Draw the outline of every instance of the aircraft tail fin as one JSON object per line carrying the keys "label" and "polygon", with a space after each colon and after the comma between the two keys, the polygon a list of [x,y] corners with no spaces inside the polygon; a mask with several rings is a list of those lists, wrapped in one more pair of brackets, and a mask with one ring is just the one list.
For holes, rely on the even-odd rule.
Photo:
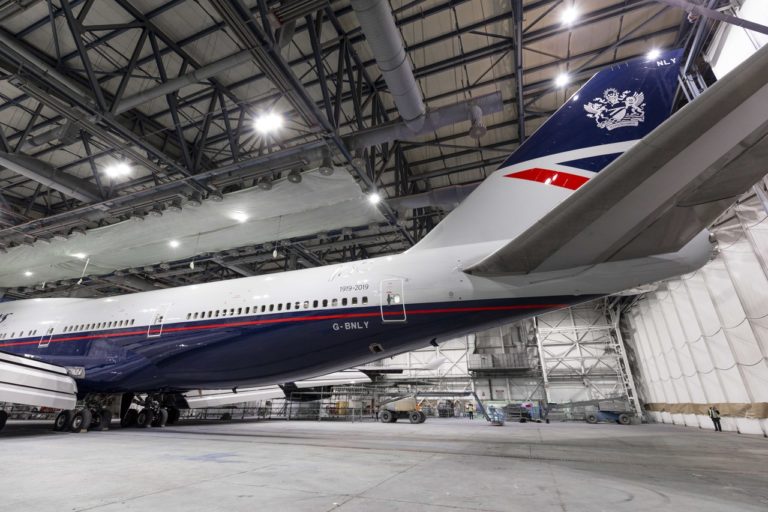
{"label": "aircraft tail fin", "polygon": [[587,183],[599,172],[667,119],[671,114],[678,78],[682,50],[671,50],[660,54],[656,59],[639,58],[601,70],[573,95],[492,174],[437,226],[414,247],[412,251],[482,242],[508,241],[516,237]]}

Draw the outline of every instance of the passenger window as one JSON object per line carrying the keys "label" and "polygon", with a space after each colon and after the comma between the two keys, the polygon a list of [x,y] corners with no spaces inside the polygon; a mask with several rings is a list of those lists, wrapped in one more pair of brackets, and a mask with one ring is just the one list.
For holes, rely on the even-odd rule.
{"label": "passenger window", "polygon": [[135,319],[131,319],[130,324],[133,325],[134,325],[134,323]]}
{"label": "passenger window", "polygon": [[282,310],[282,303],[279,303],[278,306],[277,310],[280,311]]}
{"label": "passenger window", "polygon": [[237,310],[237,314],[240,315],[242,314],[242,308],[238,308]]}
{"label": "passenger window", "polygon": [[338,300],[339,299],[335,298],[333,299],[332,300],[332,304],[330,304],[334,307],[336,307],[338,304]]}
{"label": "passenger window", "polygon": [[261,307],[261,311],[263,314],[266,310],[266,305],[262,305]]}
{"label": "passenger window", "polygon": [[328,300],[326,299],[325,298],[322,302],[322,307],[327,307],[328,305]]}
{"label": "passenger window", "polygon": [[368,298],[369,297],[366,296],[362,297],[362,304],[368,304]]}
{"label": "passenger window", "polygon": [[318,300],[314,300],[313,303],[313,308],[317,308],[318,306]]}
{"label": "passenger window", "polygon": [[308,309],[309,307],[309,301],[304,301],[303,306],[304,309]]}
{"label": "passenger window", "polygon": [[351,300],[352,305],[356,305],[358,302],[358,301],[357,297],[353,297]]}
{"label": "passenger window", "polygon": [[346,306],[348,302],[348,299],[347,298],[343,298],[342,301],[342,306]]}
{"label": "passenger window", "polygon": [[291,308],[291,303],[286,303],[286,310],[290,310]]}
{"label": "passenger window", "polygon": [[236,309],[232,308],[231,307],[229,315],[232,316],[234,316],[235,312],[235,310]]}
{"label": "passenger window", "polygon": [[250,307],[246,307],[245,310],[245,314],[249,314],[250,312]]}
{"label": "passenger window", "polygon": [[216,310],[215,313],[216,314],[213,316],[218,317],[220,316],[220,310]]}
{"label": "passenger window", "polygon": [[298,302],[295,302],[295,309],[300,309],[300,302],[296,301]]}
{"label": "passenger window", "polygon": [[269,310],[270,312],[274,311],[274,304],[270,304],[269,306]]}

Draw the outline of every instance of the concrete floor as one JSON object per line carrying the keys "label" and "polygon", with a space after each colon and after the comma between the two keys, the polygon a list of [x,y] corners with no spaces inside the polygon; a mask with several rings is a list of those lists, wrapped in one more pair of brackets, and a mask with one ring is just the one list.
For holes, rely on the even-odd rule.
{"label": "concrete floor", "polygon": [[641,511],[646,510],[705,511],[768,510],[768,439],[665,425],[590,425],[579,423],[527,424],[509,423],[502,428],[464,419],[429,419],[424,425],[363,423],[265,422],[184,425],[150,430],[127,429],[79,434],[53,433],[46,425],[10,424],[0,436],[0,510],[17,511],[249,511],[519,511]]}

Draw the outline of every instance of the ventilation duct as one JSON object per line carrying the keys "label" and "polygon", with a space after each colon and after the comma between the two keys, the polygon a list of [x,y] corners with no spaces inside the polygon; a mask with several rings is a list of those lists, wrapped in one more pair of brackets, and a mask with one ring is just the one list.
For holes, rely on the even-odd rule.
{"label": "ventilation duct", "polygon": [[426,110],[419,88],[407,57],[403,41],[397,26],[388,0],[352,0],[351,4],[355,12],[362,30],[380,69],[400,115],[408,126],[414,131],[420,129]]}

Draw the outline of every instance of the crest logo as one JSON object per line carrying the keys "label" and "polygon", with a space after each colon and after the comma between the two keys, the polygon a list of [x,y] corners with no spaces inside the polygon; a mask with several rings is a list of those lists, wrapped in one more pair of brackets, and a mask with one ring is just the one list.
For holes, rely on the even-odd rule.
{"label": "crest logo", "polygon": [[585,103],[584,108],[589,118],[595,119],[598,128],[612,130],[623,127],[632,126],[636,127],[644,120],[645,115],[644,111],[645,105],[643,92],[620,91],[614,88],[609,88],[604,91],[603,97],[594,98],[591,102]]}

